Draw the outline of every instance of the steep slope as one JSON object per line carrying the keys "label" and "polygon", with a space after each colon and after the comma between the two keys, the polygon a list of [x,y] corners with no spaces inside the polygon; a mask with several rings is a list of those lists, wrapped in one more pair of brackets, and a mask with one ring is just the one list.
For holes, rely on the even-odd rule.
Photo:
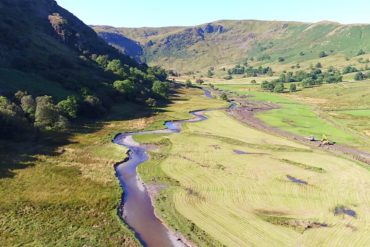
{"label": "steep slope", "polygon": [[138,41],[144,50],[144,57],[149,64],[160,64],[169,69],[175,69],[183,72],[215,66],[226,66],[244,62],[247,58],[251,58],[262,63],[276,63],[279,57],[283,57],[286,63],[305,61],[318,58],[320,52],[324,51],[328,55],[348,56],[356,56],[360,49],[370,51],[370,25],[346,25],[330,22],[308,23],[272,21],[265,21],[246,20],[242,21],[219,21],[198,26],[192,27],[139,28],[92,27],[99,33],[114,33]]}
{"label": "steep slope", "polygon": [[[83,86],[95,91],[104,82],[110,82],[118,76],[106,71],[93,60],[98,56],[104,55],[111,59],[118,59],[127,66],[145,69],[145,66],[140,67],[136,62],[127,56],[120,53],[103,40],[89,27],[68,11],[58,6],[54,0],[1,0],[0,5],[0,91],[4,93],[16,90],[27,90],[34,94],[49,94],[60,98],[60,91],[71,92],[77,92]],[[43,81],[45,85],[34,88],[33,85]],[[28,82],[18,79],[21,78],[28,78]]]}

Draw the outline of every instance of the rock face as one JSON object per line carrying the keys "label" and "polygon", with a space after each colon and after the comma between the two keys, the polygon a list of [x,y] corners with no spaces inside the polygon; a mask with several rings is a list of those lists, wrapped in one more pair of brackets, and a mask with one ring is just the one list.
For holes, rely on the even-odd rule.
{"label": "rock face", "polygon": [[[107,42],[111,45],[120,50],[121,50],[122,53],[126,54],[140,63],[145,62],[143,47],[141,46],[139,42],[135,41],[117,33],[102,32],[98,34]],[[151,44],[148,41],[149,45]]]}

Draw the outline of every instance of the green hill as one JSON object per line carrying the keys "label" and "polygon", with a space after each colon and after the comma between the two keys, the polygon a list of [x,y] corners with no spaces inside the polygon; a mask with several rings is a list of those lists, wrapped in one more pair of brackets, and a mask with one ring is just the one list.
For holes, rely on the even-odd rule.
{"label": "green hill", "polygon": [[106,38],[108,33],[120,35],[139,42],[143,50],[143,59],[150,64],[160,64],[169,69],[173,69],[184,72],[207,68],[212,66],[216,67],[229,66],[245,62],[247,58],[259,64],[276,64],[283,65],[317,60],[322,52],[322,59],[331,62],[345,61],[357,55],[361,49],[366,53],[370,51],[370,25],[344,25],[332,22],[307,23],[293,22],[245,20],[239,21],[231,21],[225,20],[192,27],[137,28],[116,28],[104,26],[98,26],[92,27],[99,33],[104,33]]}
{"label": "green hill", "polygon": [[145,70],[146,66],[140,66],[132,59],[108,45],[89,27],[69,12],[59,6],[52,0],[35,0],[31,1],[15,0],[1,0],[0,5],[0,69],[0,93],[12,93],[17,90],[27,90],[34,95],[47,94],[60,98],[64,94],[78,92],[82,87],[86,87],[96,92],[103,82],[111,82],[119,77],[106,70],[94,61],[97,56],[107,56],[109,60],[118,59],[125,65],[129,67],[135,67]]}

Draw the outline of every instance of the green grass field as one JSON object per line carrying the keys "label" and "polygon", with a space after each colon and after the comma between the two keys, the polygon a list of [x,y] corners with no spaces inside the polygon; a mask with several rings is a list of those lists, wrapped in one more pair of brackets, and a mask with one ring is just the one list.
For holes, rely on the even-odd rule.
{"label": "green grass field", "polygon": [[[250,128],[236,121],[222,111],[208,112],[209,120],[197,123],[187,124],[182,133],[163,136],[148,136],[137,139],[147,143],[167,143],[164,157],[162,151],[152,151],[151,160],[139,168],[139,172],[148,183],[159,182],[167,184],[167,189],[162,192],[157,200],[157,209],[164,220],[173,227],[180,230],[188,236],[198,236],[196,243],[203,247],[211,235],[215,242],[211,245],[244,246],[337,246],[366,246],[370,244],[367,223],[370,211],[369,205],[370,193],[368,182],[370,178],[369,168],[354,162],[303,146]],[[342,208],[356,211],[356,217],[341,214],[335,215],[336,207],[339,213]],[[307,182],[307,185],[295,183],[289,180],[288,176]],[[234,150],[245,151],[245,155],[235,154]]]}
{"label": "green grass field", "polygon": [[281,106],[281,108],[257,114],[259,118],[269,125],[303,136],[308,136],[313,135],[319,138],[324,134],[338,143],[350,145],[360,149],[369,150],[370,141],[366,134],[368,128],[368,118],[367,111],[362,111],[362,116],[358,117],[347,115],[344,117],[345,110],[341,115],[339,110],[351,108],[362,110],[370,108],[368,100],[370,85],[368,82],[358,82],[354,83],[347,82],[333,85],[325,85],[318,87],[301,91],[294,94],[278,94],[259,91],[259,85],[239,84],[229,84],[217,85],[217,88],[236,92],[240,95],[250,95],[252,100],[271,102]]}

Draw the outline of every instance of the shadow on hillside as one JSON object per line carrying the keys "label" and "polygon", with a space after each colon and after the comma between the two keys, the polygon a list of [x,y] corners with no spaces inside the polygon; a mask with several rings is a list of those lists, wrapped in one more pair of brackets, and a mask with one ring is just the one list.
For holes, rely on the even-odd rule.
{"label": "shadow on hillside", "polygon": [[188,100],[186,99],[181,99],[181,94],[175,90],[171,94],[171,99],[167,101],[163,101],[155,108],[150,108],[143,105],[132,103],[118,104],[113,107],[110,114],[100,119],[89,119],[81,120],[74,125],[76,126],[67,133],[48,133],[30,134],[13,139],[7,140],[0,140],[0,179],[7,178],[12,178],[16,175],[16,171],[33,167],[38,160],[38,156],[57,156],[62,154],[58,149],[63,146],[74,143],[71,140],[71,136],[78,134],[87,134],[96,132],[102,129],[107,122],[112,121],[124,121],[151,117],[161,113],[167,112],[165,108],[167,105],[172,104],[176,101]]}
{"label": "shadow on hillside", "polygon": [[52,134],[39,134],[37,138],[33,135],[25,136],[21,138],[12,139],[8,140],[0,140],[0,179],[7,178],[13,178],[16,174],[16,170],[26,169],[34,166],[37,160],[37,155],[54,156],[59,155],[57,148],[64,145],[71,144],[72,142],[68,140],[70,135],[71,134]]}

